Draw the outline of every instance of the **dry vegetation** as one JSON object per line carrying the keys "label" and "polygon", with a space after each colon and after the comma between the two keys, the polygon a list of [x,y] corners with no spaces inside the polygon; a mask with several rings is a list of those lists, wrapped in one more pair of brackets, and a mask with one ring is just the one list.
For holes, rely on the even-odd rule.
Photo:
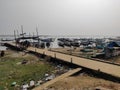
{"label": "dry vegetation", "polygon": [[60,81],[59,81],[56,83],[48,87],[48,90],[94,90],[99,87],[100,88],[102,88],[99,90],[120,90],[120,84],[118,83],[113,82],[97,78],[91,77],[87,75],[79,75],[77,76],[72,76]]}

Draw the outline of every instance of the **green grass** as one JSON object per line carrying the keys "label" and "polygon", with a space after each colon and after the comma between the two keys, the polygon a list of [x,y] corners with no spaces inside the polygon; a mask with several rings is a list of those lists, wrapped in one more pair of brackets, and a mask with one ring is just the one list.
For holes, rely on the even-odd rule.
{"label": "green grass", "polygon": [[36,80],[34,81],[38,80],[43,77],[46,72],[52,72],[53,68],[53,67],[48,64],[43,63],[40,61],[36,61],[33,63],[31,63],[23,65],[22,64],[18,65],[17,63],[23,60],[24,59],[34,58],[29,56],[27,57],[11,57],[9,56],[7,57],[0,58],[0,90],[4,90],[4,87],[7,87],[8,89],[9,90],[13,90],[14,87],[11,87],[11,83],[15,81],[16,83],[17,81],[17,84],[21,85],[21,84],[29,82],[31,79]]}

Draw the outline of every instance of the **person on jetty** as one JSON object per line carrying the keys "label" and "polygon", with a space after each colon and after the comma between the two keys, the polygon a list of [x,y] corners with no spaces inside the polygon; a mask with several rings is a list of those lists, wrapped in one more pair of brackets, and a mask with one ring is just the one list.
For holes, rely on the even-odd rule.
{"label": "person on jetty", "polygon": [[2,58],[5,54],[6,53],[2,50],[0,54]]}

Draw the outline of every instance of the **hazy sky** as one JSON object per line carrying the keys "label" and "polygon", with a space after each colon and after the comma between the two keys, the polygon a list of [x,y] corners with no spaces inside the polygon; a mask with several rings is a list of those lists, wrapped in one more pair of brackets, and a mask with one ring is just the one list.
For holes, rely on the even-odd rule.
{"label": "hazy sky", "polygon": [[0,0],[0,34],[13,34],[14,29],[15,30],[19,30],[17,31],[21,32],[20,26],[23,25],[24,29],[25,32],[30,33],[36,32],[36,27],[38,27],[39,33],[39,34],[54,35],[120,35],[120,0]]}

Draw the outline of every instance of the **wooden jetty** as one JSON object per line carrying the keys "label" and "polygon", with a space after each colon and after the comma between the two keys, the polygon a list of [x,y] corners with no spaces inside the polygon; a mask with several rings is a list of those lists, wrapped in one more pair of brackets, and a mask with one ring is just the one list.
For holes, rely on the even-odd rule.
{"label": "wooden jetty", "polygon": [[75,73],[79,72],[81,69],[82,68],[77,68],[72,70],[71,70],[55,78],[54,79],[47,82],[33,89],[34,90],[43,90],[47,87],[53,84],[58,81],[70,76],[74,74]]}
{"label": "wooden jetty", "polygon": [[[57,52],[50,51],[46,49],[41,49],[33,47],[29,47],[28,46],[27,51],[37,52],[35,53],[43,54],[47,56],[49,56],[53,58],[59,59],[63,61],[75,64],[82,67],[87,68],[92,70],[101,72],[115,77],[120,78],[120,65],[117,65],[109,63],[102,62],[89,59],[78,57],[70,55],[64,54]],[[15,44],[11,43],[8,43],[8,44],[13,46],[16,47]]]}
{"label": "wooden jetty", "polygon": [[40,49],[32,47],[30,47],[26,50],[36,52],[42,54],[44,54],[48,56],[62,60],[66,62],[69,62],[83,67],[97,71],[99,71],[113,76],[118,77],[120,78],[120,66],[118,65],[111,64],[98,61],[88,59],[84,58],[82,58],[74,56],[64,54],[57,52],[49,51],[46,49]]}

